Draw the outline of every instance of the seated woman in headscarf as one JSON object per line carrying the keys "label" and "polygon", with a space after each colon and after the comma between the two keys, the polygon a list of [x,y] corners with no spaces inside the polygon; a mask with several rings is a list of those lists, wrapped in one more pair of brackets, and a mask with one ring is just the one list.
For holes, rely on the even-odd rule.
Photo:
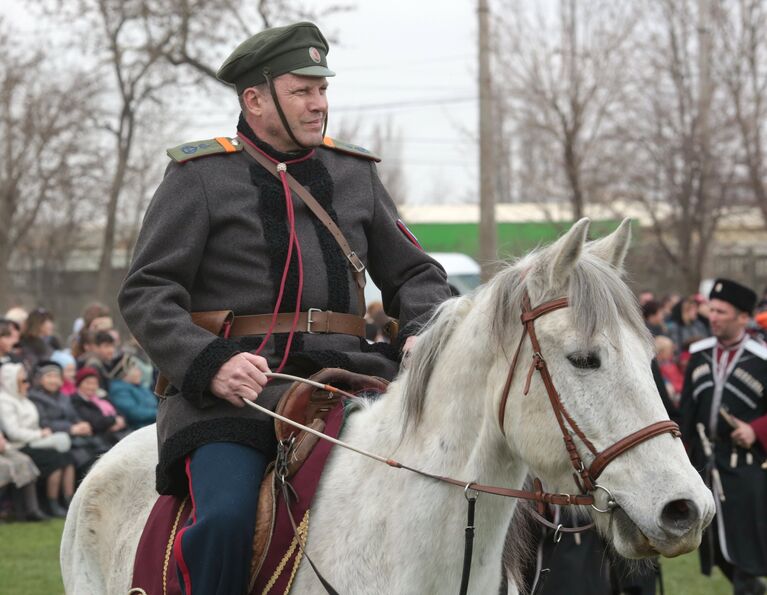
{"label": "seated woman in headscarf", "polygon": [[53,515],[62,518],[66,516],[66,509],[74,493],[75,479],[75,468],[69,451],[71,444],[68,434],[61,432],[54,432],[50,427],[40,427],[38,410],[27,397],[29,383],[26,370],[22,364],[7,363],[0,367],[0,421],[3,430],[11,445],[31,457],[46,482],[46,494],[50,510]]}
{"label": "seated woman in headscarf", "polygon": [[0,431],[0,494],[11,488],[14,507],[14,515],[17,520],[39,521],[49,518],[40,510],[37,498],[36,481],[40,473],[30,457],[20,452],[8,444],[6,437]]}
{"label": "seated woman in headscarf", "polygon": [[95,436],[91,424],[81,418],[75,409],[69,396],[64,395],[60,390],[62,385],[62,369],[56,362],[47,360],[39,363],[35,369],[33,385],[28,397],[36,405],[40,418],[40,425],[56,431],[66,432],[70,436],[72,443],[71,453],[79,474],[82,478],[97,457],[109,449],[109,445],[100,436]]}
{"label": "seated woman in headscarf", "polygon": [[99,372],[92,367],[84,367],[79,370],[76,376],[77,392],[71,397],[73,405],[79,416],[90,424],[95,434],[104,437],[110,445],[115,444],[128,433],[126,421],[116,410],[110,402],[99,395]]}

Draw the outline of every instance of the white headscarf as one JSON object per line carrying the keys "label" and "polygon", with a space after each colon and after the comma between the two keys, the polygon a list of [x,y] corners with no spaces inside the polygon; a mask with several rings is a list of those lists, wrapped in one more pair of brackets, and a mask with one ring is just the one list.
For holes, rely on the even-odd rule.
{"label": "white headscarf", "polygon": [[4,392],[18,399],[27,398],[20,393],[18,385],[18,372],[24,368],[23,364],[11,363],[6,363],[0,367],[0,389]]}

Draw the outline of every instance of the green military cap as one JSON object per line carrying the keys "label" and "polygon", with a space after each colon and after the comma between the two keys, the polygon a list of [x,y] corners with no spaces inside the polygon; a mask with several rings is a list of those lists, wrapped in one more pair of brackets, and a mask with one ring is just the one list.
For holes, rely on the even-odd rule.
{"label": "green military cap", "polygon": [[334,72],[328,69],[327,64],[328,43],[316,25],[308,22],[302,22],[286,26],[271,28],[258,33],[239,45],[218,70],[217,77],[221,81],[235,85],[238,94],[243,92],[246,88],[266,82],[265,71],[271,79],[285,73],[308,76],[321,77],[335,76]]}

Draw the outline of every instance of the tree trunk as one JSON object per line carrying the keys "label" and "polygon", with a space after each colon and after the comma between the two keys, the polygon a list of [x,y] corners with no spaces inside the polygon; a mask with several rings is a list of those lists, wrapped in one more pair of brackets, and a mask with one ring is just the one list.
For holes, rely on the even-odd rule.
{"label": "tree trunk", "polygon": [[120,195],[125,180],[132,143],[134,120],[134,115],[126,105],[123,114],[123,121],[117,136],[117,161],[115,173],[110,189],[109,200],[107,207],[107,216],[98,271],[97,294],[97,299],[102,302],[108,303],[112,301],[111,297],[112,259],[114,250],[117,213]]}

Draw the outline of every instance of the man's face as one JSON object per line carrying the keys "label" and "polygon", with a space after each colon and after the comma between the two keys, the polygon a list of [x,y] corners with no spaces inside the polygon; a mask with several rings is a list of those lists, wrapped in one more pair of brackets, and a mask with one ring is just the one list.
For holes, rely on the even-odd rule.
{"label": "man's face", "polygon": [[19,333],[16,329],[12,327],[6,336],[0,336],[0,355],[5,355],[11,352],[12,348],[18,343],[19,337]]}
{"label": "man's face", "polygon": [[115,345],[111,343],[102,343],[96,345],[94,350],[97,356],[102,362],[107,363],[112,360],[115,354]]}
{"label": "man's face", "polygon": [[713,335],[721,341],[725,342],[734,340],[740,337],[744,330],[749,320],[749,315],[737,309],[730,303],[717,299],[711,299],[709,303],[709,321]]}
{"label": "man's face", "polygon": [[[328,84],[324,77],[308,77],[287,73],[273,80],[277,97],[292,131],[297,140],[306,147],[313,147],[322,144],[324,123],[328,108],[326,92]],[[243,94],[247,120],[259,138],[281,151],[293,151],[301,148],[294,143],[282,123],[268,88],[247,88]]]}

